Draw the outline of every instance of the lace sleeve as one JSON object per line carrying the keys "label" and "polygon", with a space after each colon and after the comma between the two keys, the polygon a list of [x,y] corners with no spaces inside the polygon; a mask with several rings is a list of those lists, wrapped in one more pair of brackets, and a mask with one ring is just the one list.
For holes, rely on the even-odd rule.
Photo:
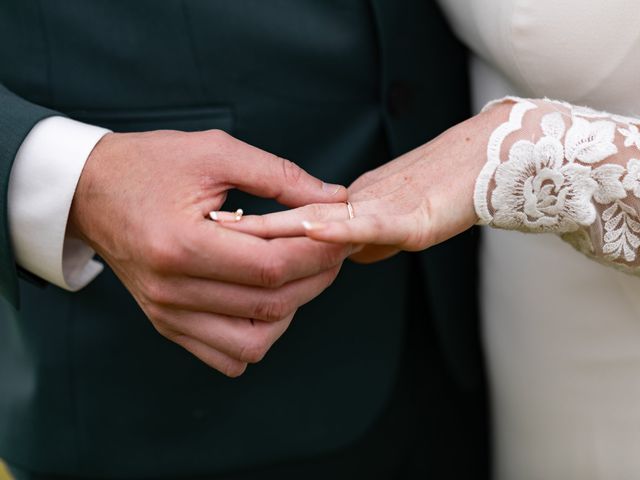
{"label": "lace sleeve", "polygon": [[509,120],[498,127],[491,135],[487,150],[487,161],[476,181],[474,203],[480,222],[498,228],[528,232],[553,232],[590,257],[607,264],[640,275],[640,151],[640,120],[606,113],[551,100],[531,100],[508,97],[486,105],[485,110],[498,103],[512,102]]}

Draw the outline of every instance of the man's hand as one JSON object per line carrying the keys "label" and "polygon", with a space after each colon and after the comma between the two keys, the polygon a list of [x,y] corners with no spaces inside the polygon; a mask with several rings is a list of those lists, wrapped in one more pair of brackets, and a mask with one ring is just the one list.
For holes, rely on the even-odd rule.
{"label": "man's hand", "polygon": [[297,308],[315,297],[333,281],[350,249],[340,245],[331,245],[305,238],[264,239],[226,229],[208,219],[208,212],[220,209],[230,188],[237,188],[252,194],[273,198],[288,206],[341,201],[346,199],[346,188],[324,183],[308,174],[295,164],[248,145],[220,131],[193,133],[166,131],[106,135],[96,146],[88,160],[78,184],[69,218],[69,234],[84,239],[109,264],[161,334],[182,346],[209,365],[230,376],[241,375],[249,362],[258,362],[288,326]]}

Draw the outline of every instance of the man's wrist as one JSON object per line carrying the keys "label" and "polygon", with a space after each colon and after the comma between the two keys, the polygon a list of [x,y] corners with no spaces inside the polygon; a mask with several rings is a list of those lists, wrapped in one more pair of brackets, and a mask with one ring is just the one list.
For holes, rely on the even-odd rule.
{"label": "man's wrist", "polygon": [[88,244],[92,244],[91,235],[90,236],[91,229],[88,223],[91,216],[89,212],[91,209],[89,199],[93,192],[97,191],[95,183],[100,181],[97,175],[95,174],[105,150],[108,150],[108,146],[116,134],[109,132],[99,139],[88,156],[77,183],[70,209],[67,225],[67,236],[79,239]]}

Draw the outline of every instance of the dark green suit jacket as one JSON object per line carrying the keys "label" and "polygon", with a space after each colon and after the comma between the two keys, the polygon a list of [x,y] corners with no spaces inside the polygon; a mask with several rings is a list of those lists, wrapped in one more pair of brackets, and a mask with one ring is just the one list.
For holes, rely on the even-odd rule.
{"label": "dark green suit jacket", "polygon": [[[244,141],[290,159],[326,181],[348,184],[357,176],[426,141],[468,115],[465,53],[453,38],[437,8],[430,0],[63,0],[3,0],[0,9],[0,277],[0,457],[34,471],[102,477],[151,478],[166,476],[209,475],[320,456],[347,449],[368,435],[399,391],[426,393],[406,411],[416,413],[411,448],[427,465],[445,457],[454,464],[483,453],[484,439],[477,431],[472,404],[482,397],[481,365],[475,333],[475,239],[469,234],[420,255],[402,255],[372,266],[346,265],[333,288],[299,312],[291,328],[263,362],[235,381],[223,377],[156,333],[127,291],[109,269],[78,294],[41,284],[16,268],[8,235],[6,193],[11,164],[24,137],[38,120],[57,113],[122,132],[170,128],[185,130],[224,129]],[[253,213],[271,211],[276,205],[256,198],[232,196],[228,204]],[[407,356],[407,327],[413,323],[420,325],[412,337],[418,356]]]}

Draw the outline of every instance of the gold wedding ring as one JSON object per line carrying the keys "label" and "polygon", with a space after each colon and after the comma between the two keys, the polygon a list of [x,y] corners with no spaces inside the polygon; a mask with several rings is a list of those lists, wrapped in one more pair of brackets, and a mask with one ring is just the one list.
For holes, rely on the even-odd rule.
{"label": "gold wedding ring", "polygon": [[353,219],[355,216],[354,210],[352,205],[348,200],[346,203],[345,201],[348,210],[349,220]]}

